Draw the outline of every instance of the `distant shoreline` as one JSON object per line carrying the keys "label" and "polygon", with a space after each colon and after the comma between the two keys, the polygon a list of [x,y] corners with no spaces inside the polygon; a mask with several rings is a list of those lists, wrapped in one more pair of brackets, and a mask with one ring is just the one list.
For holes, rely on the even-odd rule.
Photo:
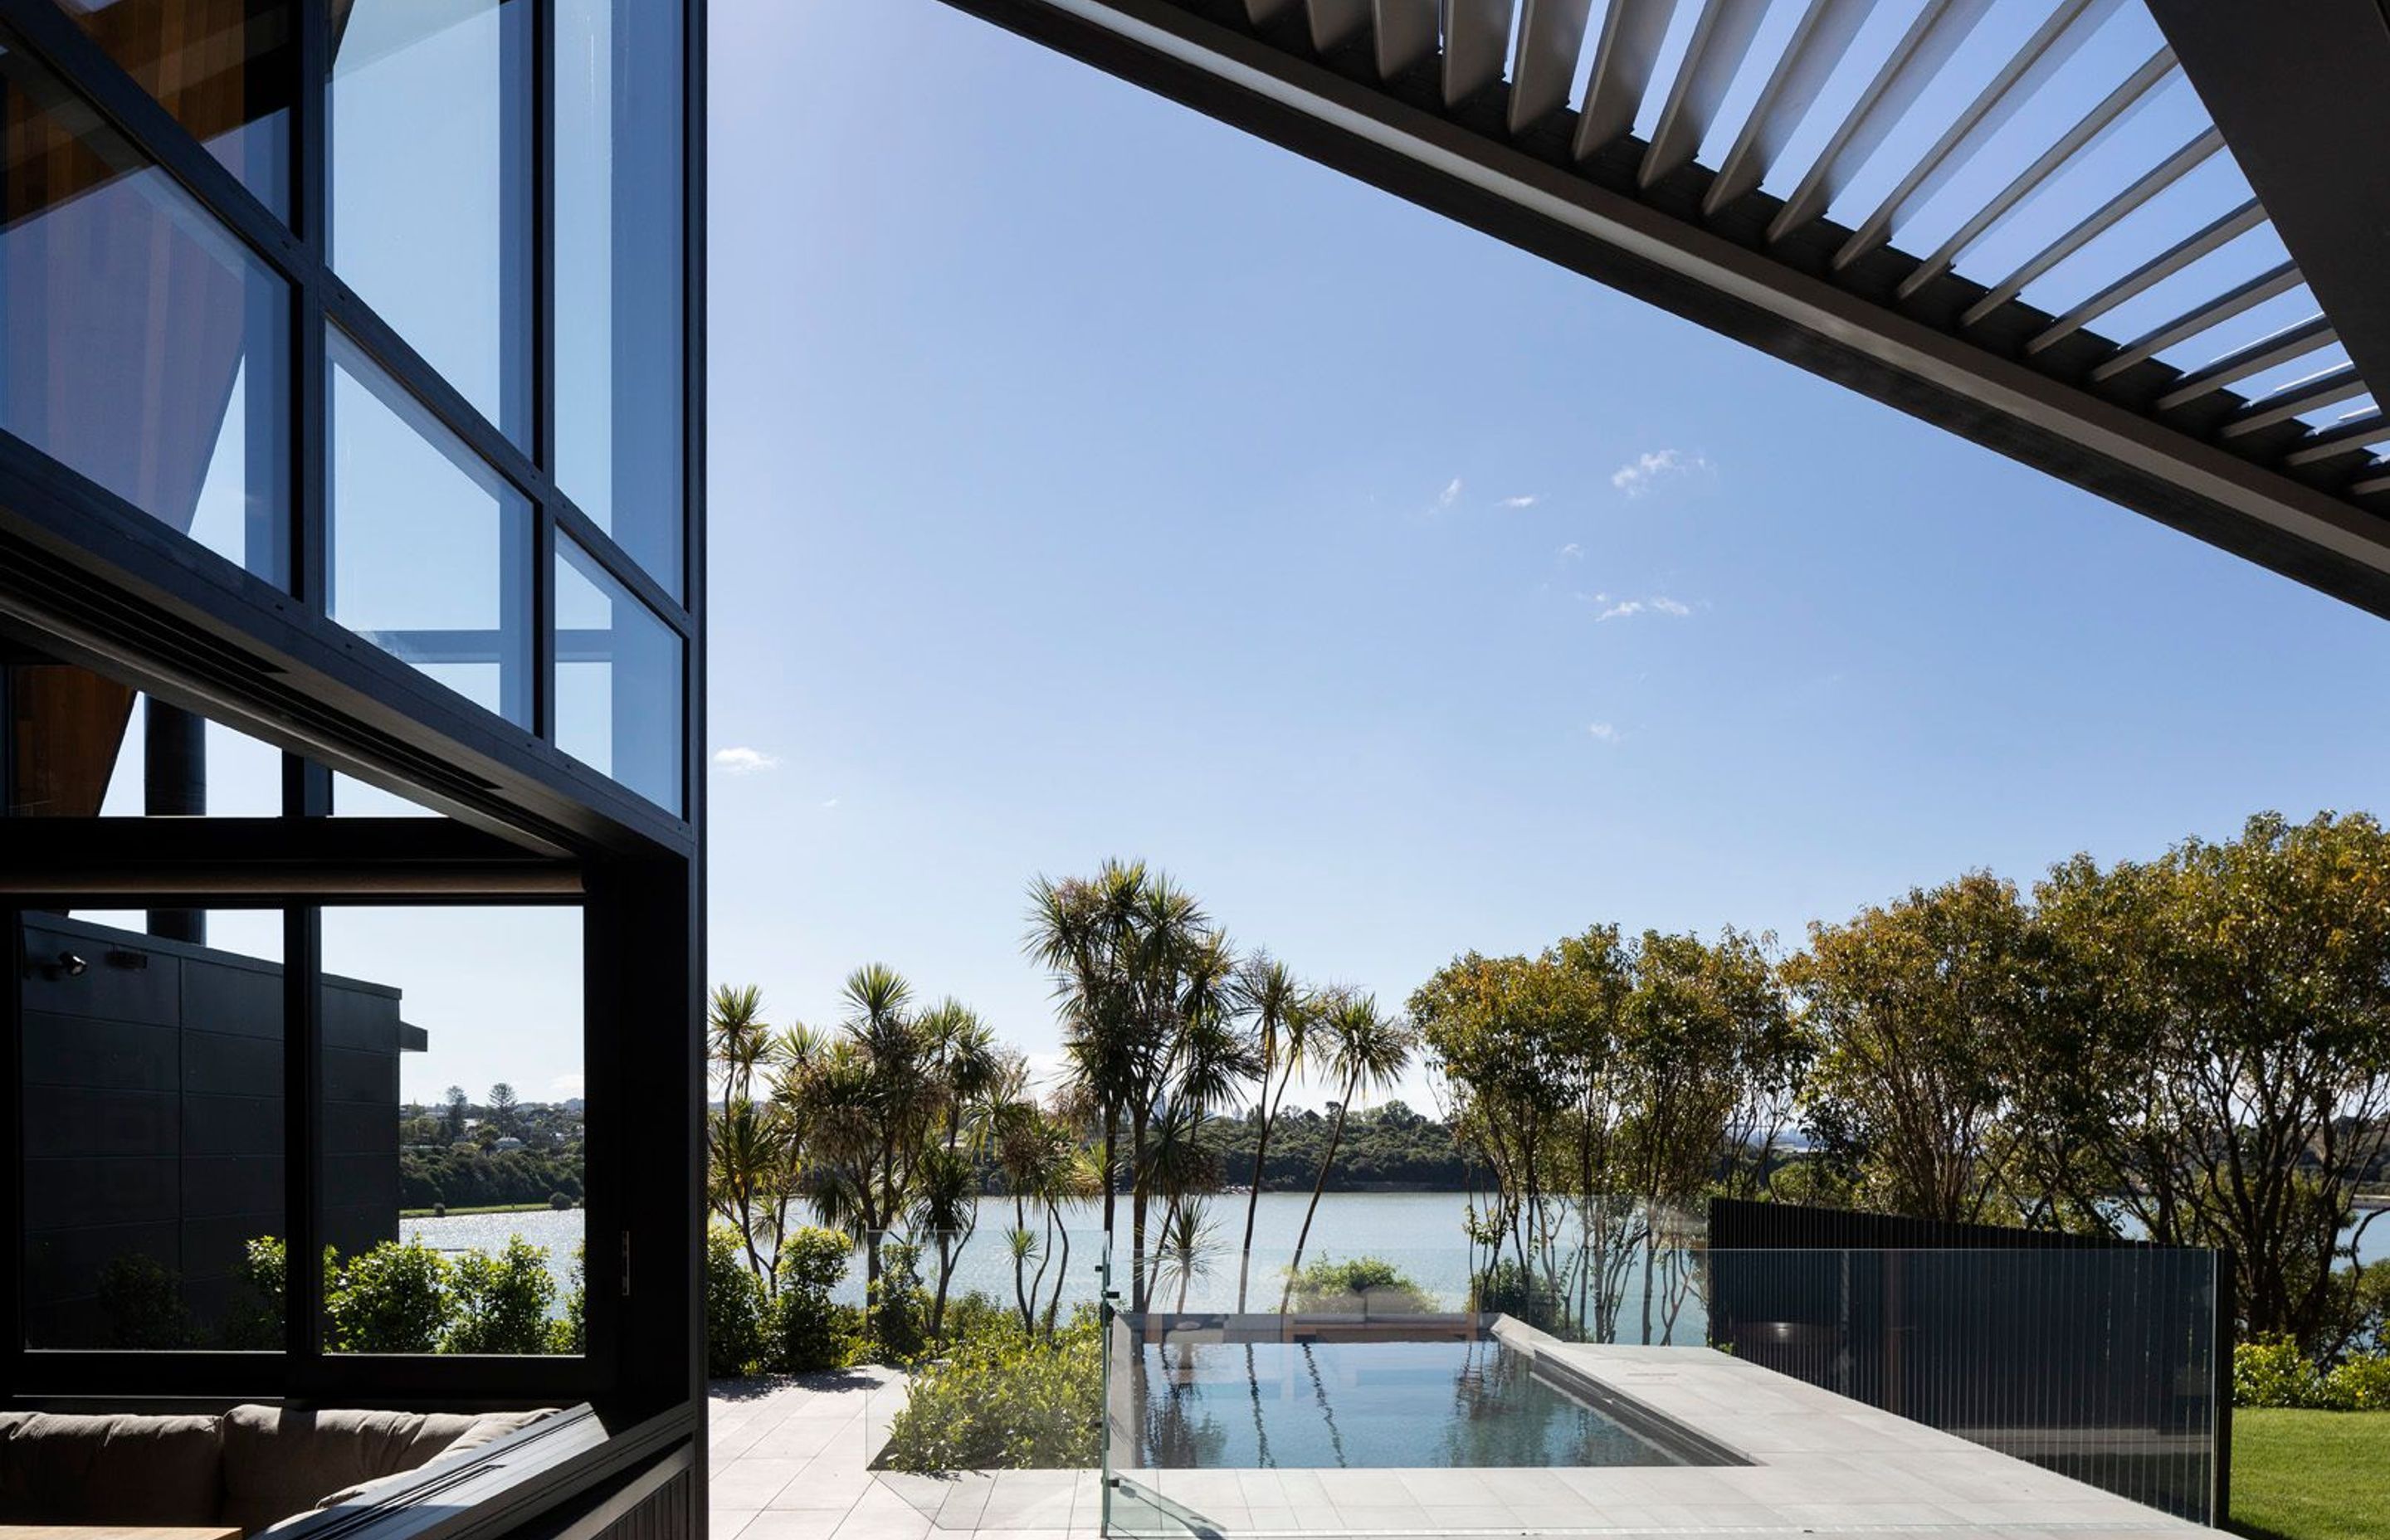
{"label": "distant shoreline", "polygon": [[[546,1201],[476,1206],[448,1207],[439,1212],[431,1208],[403,1209],[398,1213],[401,1219],[428,1219],[495,1213],[551,1211],[554,1205]],[[577,1211],[582,1205],[577,1202],[571,1206]]]}

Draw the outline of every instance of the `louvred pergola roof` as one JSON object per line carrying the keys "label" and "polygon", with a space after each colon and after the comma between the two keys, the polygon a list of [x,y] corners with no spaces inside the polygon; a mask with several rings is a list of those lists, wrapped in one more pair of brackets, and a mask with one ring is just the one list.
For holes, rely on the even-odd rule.
{"label": "louvred pergola roof", "polygon": [[[2368,383],[2390,370],[2390,26],[2372,0],[947,0],[953,4],[1925,418],[2378,613],[2390,613],[2390,430]],[[1444,326],[1468,325],[1468,294],[1458,289]]]}

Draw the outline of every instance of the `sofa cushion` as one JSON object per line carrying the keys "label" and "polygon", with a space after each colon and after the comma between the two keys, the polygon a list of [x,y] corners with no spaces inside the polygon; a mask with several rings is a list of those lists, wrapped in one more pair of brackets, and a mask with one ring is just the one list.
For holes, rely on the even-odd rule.
{"label": "sofa cushion", "polygon": [[224,1416],[222,1428],[224,1493],[219,1521],[253,1533],[289,1516],[313,1509],[325,1496],[385,1476],[414,1470],[440,1454],[480,1419],[466,1414],[426,1414],[372,1410],[294,1410],[241,1405]]}
{"label": "sofa cushion", "polygon": [[321,1510],[343,1505],[369,1505],[379,1501],[405,1485],[428,1478],[447,1466],[464,1464],[489,1444],[539,1419],[555,1415],[554,1408],[529,1411],[486,1414],[473,1418],[473,1424],[433,1458],[418,1468],[367,1481],[322,1496],[315,1512],[300,1513],[286,1519],[262,1533],[272,1534],[298,1527],[316,1517]]}
{"label": "sofa cushion", "polygon": [[218,1419],[208,1416],[82,1416],[39,1413],[0,1413],[0,1521],[20,1523],[133,1525],[139,1524],[199,1525],[216,1521],[222,1500]]}

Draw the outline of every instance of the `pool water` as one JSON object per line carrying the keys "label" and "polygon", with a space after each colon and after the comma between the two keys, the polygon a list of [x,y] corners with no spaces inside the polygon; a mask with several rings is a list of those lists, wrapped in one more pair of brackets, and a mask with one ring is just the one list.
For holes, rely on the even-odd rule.
{"label": "pool water", "polygon": [[1489,1339],[1477,1341],[1369,1342],[1148,1343],[1143,1363],[1144,1465],[1160,1469],[1602,1467],[1682,1464],[1683,1457],[1533,1375],[1529,1360]]}

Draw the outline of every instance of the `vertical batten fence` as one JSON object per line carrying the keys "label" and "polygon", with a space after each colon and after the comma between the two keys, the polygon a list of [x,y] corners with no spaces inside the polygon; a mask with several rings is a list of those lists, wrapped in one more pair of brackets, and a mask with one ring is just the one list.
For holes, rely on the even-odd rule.
{"label": "vertical batten fence", "polygon": [[2231,1267],[2225,1252],[1720,1199],[1711,1205],[1709,1242],[1710,1341],[1755,1363],[2186,1519],[2221,1526],[2227,1513],[2230,1415]]}

